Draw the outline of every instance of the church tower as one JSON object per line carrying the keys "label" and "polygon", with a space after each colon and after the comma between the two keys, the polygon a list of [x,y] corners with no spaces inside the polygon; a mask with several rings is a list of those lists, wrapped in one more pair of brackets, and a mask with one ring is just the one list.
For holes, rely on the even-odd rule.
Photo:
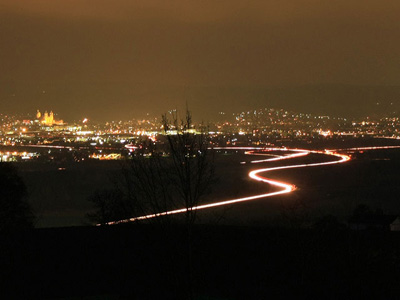
{"label": "church tower", "polygon": [[54,121],[54,115],[52,111],[51,111],[49,116],[48,125],[53,125]]}

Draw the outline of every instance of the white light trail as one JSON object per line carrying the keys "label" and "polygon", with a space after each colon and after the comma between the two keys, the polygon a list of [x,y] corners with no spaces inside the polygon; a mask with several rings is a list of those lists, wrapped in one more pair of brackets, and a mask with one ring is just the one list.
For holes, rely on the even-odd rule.
{"label": "white light trail", "polygon": [[67,149],[71,148],[66,146],[50,145],[19,145],[22,147],[26,147],[43,148],[48,148],[63,149]]}
{"label": "white light trail", "polygon": [[263,177],[258,174],[278,170],[296,168],[320,166],[342,163],[351,160],[349,156],[330,151],[314,151],[299,149],[273,148],[268,148],[266,149],[254,147],[232,147],[222,148],[218,147],[213,149],[218,150],[249,150],[280,151],[295,152],[295,153],[284,155],[263,160],[263,162],[268,161],[286,160],[287,159],[307,155],[310,153],[314,153],[330,155],[340,158],[339,160],[325,162],[305,164],[290,165],[253,170],[249,173],[249,177],[255,180],[264,182],[276,187],[281,188],[281,190],[274,192],[245,197],[229,200],[221,201],[197,206],[187,209],[185,208],[147,215],[116,221],[106,223],[107,225],[111,225],[149,219],[168,215],[172,215],[186,212],[189,210],[199,210],[227,205],[275,196],[292,192],[296,189],[295,185]]}
{"label": "white light trail", "polygon": [[334,151],[355,151],[372,150],[395,149],[399,149],[400,147],[400,146],[372,146],[370,147],[357,147],[351,148],[337,149]]}
{"label": "white light trail", "polygon": [[[295,149],[291,151],[298,152],[298,153],[282,156],[283,155],[273,155],[276,157],[260,160],[254,160],[250,162],[252,163],[261,163],[266,162],[275,161],[292,158],[304,156],[309,154],[309,151]],[[264,153],[254,153],[254,151],[247,151],[249,152],[245,152],[245,154],[256,155],[264,155]],[[268,154],[266,155],[270,155],[272,154]]]}

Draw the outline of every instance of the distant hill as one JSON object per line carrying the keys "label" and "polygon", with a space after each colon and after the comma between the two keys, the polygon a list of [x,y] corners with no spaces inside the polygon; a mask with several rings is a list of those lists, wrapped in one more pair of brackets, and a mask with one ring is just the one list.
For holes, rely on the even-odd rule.
{"label": "distant hill", "polygon": [[345,117],[356,116],[399,114],[400,108],[400,86],[366,86],[329,84],[321,85],[308,85],[293,87],[197,86],[144,86],[139,83],[119,82],[66,82],[30,84],[11,82],[1,82],[0,87],[0,107],[2,112],[9,113],[32,113],[41,108],[56,111],[67,121],[87,117],[93,120],[120,120],[146,117],[148,113],[153,116],[159,116],[170,109],[177,108],[182,111],[186,109],[186,102],[195,119],[214,120],[218,118],[218,112],[233,113],[260,108],[281,108],[301,112]]}
{"label": "distant hill", "polygon": [[259,88],[240,88],[236,87],[212,88],[207,87],[203,89],[199,88],[194,89],[193,98],[198,99],[204,99],[206,105],[202,105],[201,101],[193,101],[193,112],[201,111],[206,114],[206,110],[223,111],[230,113],[242,110],[249,110],[266,107],[281,108],[300,112],[327,115],[349,117],[392,115],[399,115],[400,109],[400,86],[361,86],[339,85],[310,85],[308,86],[269,88],[257,87]]}

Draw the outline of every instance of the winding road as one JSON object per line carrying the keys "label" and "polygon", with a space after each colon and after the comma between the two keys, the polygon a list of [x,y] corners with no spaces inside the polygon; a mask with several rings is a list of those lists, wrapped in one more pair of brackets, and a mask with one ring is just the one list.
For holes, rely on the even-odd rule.
{"label": "winding road", "polygon": [[[296,186],[292,184],[261,176],[260,173],[265,173],[278,170],[287,169],[322,166],[343,163],[350,160],[349,156],[328,150],[322,151],[298,149],[276,148],[246,147],[218,147],[213,150],[244,150],[247,155],[264,155],[269,156],[269,158],[258,160],[254,160],[250,162],[254,164],[259,163],[291,159],[296,157],[305,156],[311,153],[323,154],[335,157],[338,159],[332,161],[312,163],[287,165],[275,167],[255,169],[249,172],[249,177],[257,181],[260,181],[276,187],[280,190],[277,191],[234,199],[215,202],[192,207],[192,210],[200,210],[238,203],[285,194],[293,192],[296,188]],[[106,223],[107,225],[111,225],[149,219],[157,217],[183,213],[188,210],[185,208],[168,211],[125,219]],[[270,151],[278,152],[282,152],[285,154],[279,155],[271,154]]]}

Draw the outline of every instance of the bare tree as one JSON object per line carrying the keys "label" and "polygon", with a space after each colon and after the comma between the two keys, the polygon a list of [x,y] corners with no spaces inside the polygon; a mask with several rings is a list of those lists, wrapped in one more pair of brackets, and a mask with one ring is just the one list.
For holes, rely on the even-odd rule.
{"label": "bare tree", "polygon": [[[163,150],[155,148],[157,147],[149,140],[143,142],[140,147],[128,161],[123,162],[121,168],[121,172],[110,177],[112,184],[112,188],[98,191],[91,195],[88,200],[94,203],[97,210],[93,213],[87,215],[91,221],[102,224],[107,224],[111,222],[123,222],[136,217],[145,216],[163,212],[175,208],[171,185],[171,181],[168,175],[170,171],[168,159],[163,158]],[[157,223],[164,223],[168,219],[162,218],[152,218],[147,221]]]}
{"label": "bare tree", "polygon": [[180,202],[186,210],[186,223],[191,225],[195,221],[196,213],[192,208],[197,206],[202,198],[209,188],[214,178],[213,157],[209,150],[210,145],[205,132],[205,127],[201,124],[199,128],[194,128],[191,113],[187,111],[184,120],[178,121],[177,114],[173,114],[171,121],[165,114],[162,119],[163,126],[167,137],[169,154],[171,155],[173,166],[171,175],[174,185],[179,196]]}
{"label": "bare tree", "polygon": [[[179,120],[176,113],[171,114],[170,120],[165,114],[162,118],[162,125],[165,136],[165,143],[155,143],[150,140],[143,141],[140,149],[136,150],[133,156],[123,165],[122,172],[113,180],[114,188],[108,191],[96,192],[89,200],[93,202],[97,208],[97,212],[91,215],[92,220],[96,220],[100,223],[106,223],[110,221],[116,221],[130,217],[146,216],[180,208],[185,208],[185,224],[190,225],[194,223],[196,218],[196,210],[191,209],[199,204],[203,196],[207,193],[214,178],[213,153],[209,150],[210,145],[205,131],[205,127],[201,125],[196,129],[193,123],[191,113],[187,111],[183,120]],[[150,220],[159,223],[168,218],[161,217]]]}
{"label": "bare tree", "polygon": [[[187,111],[184,119],[180,120],[175,112],[169,116],[165,115],[162,118],[162,125],[165,137],[164,142],[154,143],[148,140],[143,143],[141,148],[136,151],[131,159],[126,162],[119,177],[114,179],[114,189],[104,192],[97,193],[90,199],[97,206],[97,212],[91,216],[102,224],[120,219],[127,219],[128,215],[132,217],[146,216],[171,210],[185,208],[184,217],[184,222],[186,230],[185,244],[187,245],[187,249],[176,249],[175,253],[171,253],[172,261],[178,257],[176,251],[180,251],[187,259],[185,268],[186,274],[177,285],[185,287],[185,298],[192,299],[193,273],[192,264],[193,225],[196,219],[196,212],[193,208],[197,206],[209,189],[214,177],[214,161],[207,135],[203,124],[196,128],[193,123],[191,113]],[[170,224],[171,217],[148,218],[149,222],[165,224]]]}
{"label": "bare tree", "polygon": [[193,299],[193,227],[196,217],[196,212],[193,208],[197,206],[208,189],[214,179],[214,162],[212,154],[209,149],[210,145],[203,125],[196,129],[193,125],[191,113],[186,111],[185,119],[179,122],[176,114],[172,114],[171,121],[165,114],[162,119],[163,126],[167,137],[169,152],[173,166],[170,176],[173,182],[180,203],[186,209],[185,214],[187,257],[187,273],[185,285],[188,299]]}

